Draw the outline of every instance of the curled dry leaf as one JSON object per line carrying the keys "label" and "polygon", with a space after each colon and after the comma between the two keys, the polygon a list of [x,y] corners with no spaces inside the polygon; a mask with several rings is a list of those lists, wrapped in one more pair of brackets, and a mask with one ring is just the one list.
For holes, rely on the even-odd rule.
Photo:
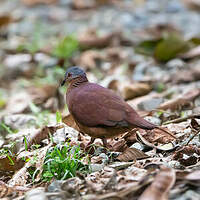
{"label": "curled dry leaf", "polygon": [[6,26],[12,22],[13,20],[11,16],[9,15],[1,15],[0,18],[0,27]]}
{"label": "curled dry leaf", "polygon": [[119,33],[111,33],[103,36],[99,36],[97,35],[95,30],[90,30],[84,34],[81,34],[81,35],[78,39],[80,46],[85,49],[98,48],[103,48],[107,46],[109,46],[114,39],[118,36],[119,38]]}
{"label": "curled dry leaf", "polygon": [[11,196],[9,197],[13,196],[14,192],[14,188],[10,187],[2,181],[0,181],[0,198],[5,198],[3,197]]}
{"label": "curled dry leaf", "polygon": [[147,146],[148,147],[154,148],[160,151],[170,151],[174,150],[175,146],[173,143],[166,144],[164,145],[156,146],[148,141],[138,132],[137,133],[137,140],[142,143],[142,144]]}
{"label": "curled dry leaf", "polygon": [[24,186],[26,183],[28,179],[28,173],[27,171],[30,166],[31,168],[32,163],[31,165],[31,162],[27,162],[24,166],[24,167],[17,171],[13,177],[8,182],[9,186]]}
{"label": "curled dry leaf", "polygon": [[173,159],[178,160],[178,159],[183,157],[183,154],[185,154],[189,156],[195,154],[200,155],[200,148],[197,147],[193,145],[190,145],[182,147],[175,152],[173,156]]}
{"label": "curled dry leaf", "polygon": [[200,8],[200,1],[198,0],[183,0],[183,1],[185,4],[187,6],[191,9],[198,10],[199,12]]}
{"label": "curled dry leaf", "polygon": [[200,130],[200,126],[198,122],[193,118],[192,117],[191,123],[191,127],[196,130],[199,131]]}
{"label": "curled dry leaf", "polygon": [[112,150],[116,152],[121,152],[125,151],[128,147],[125,140],[121,138],[119,139],[116,141],[117,140],[112,140]]}
{"label": "curled dry leaf", "polygon": [[73,128],[78,131],[80,131],[79,127],[78,127],[73,118],[71,114],[68,114],[68,115],[62,118],[62,122],[68,126]]}
{"label": "curled dry leaf", "polygon": [[35,104],[39,104],[43,103],[49,98],[54,97],[56,96],[56,92],[57,88],[55,85],[45,85],[42,87],[30,87],[28,90],[28,91],[31,96],[32,100]]}
{"label": "curled dry leaf", "polygon": [[58,1],[56,0],[21,0],[25,5],[29,6],[33,6],[37,4],[50,4],[55,3]]}
{"label": "curled dry leaf", "polygon": [[150,142],[155,143],[159,143],[164,144],[172,142],[174,140],[171,136],[171,135],[164,134],[164,131],[163,130],[169,131],[168,130],[166,127],[162,127],[163,129],[164,130],[159,129],[155,129],[152,131],[148,133],[150,134],[145,135],[145,139],[149,141]]}
{"label": "curled dry leaf", "polygon": [[172,77],[172,82],[177,83],[186,83],[194,81],[196,81],[200,80],[200,71],[199,66],[197,67],[189,68],[186,70],[182,70],[181,74],[180,72],[178,72],[173,76]]}
{"label": "curled dry leaf", "polygon": [[97,0],[73,0],[72,3],[72,8],[79,10],[86,9],[91,9],[96,7],[97,6],[96,1]]}
{"label": "curled dry leaf", "polygon": [[17,160],[15,156],[5,155],[1,155],[0,158],[0,171],[2,172],[6,172],[15,171],[19,169],[24,165],[24,161],[21,160]]}
{"label": "curled dry leaf", "polygon": [[165,102],[159,106],[159,109],[163,110],[172,109],[170,110],[175,110],[180,109],[185,106],[191,105],[192,102],[198,97],[199,97],[200,93],[200,89],[195,89],[191,90],[191,91],[184,94],[180,97],[170,100],[166,102]]}
{"label": "curled dry leaf", "polygon": [[181,148],[174,153],[173,158],[174,160],[178,160],[183,166],[188,166],[196,164],[198,161],[198,155],[200,155],[200,148],[196,147],[192,145],[187,145],[189,146],[185,146]]}
{"label": "curled dry leaf", "polygon": [[84,51],[80,56],[78,62],[79,65],[84,67],[87,68],[92,69],[98,66],[98,61],[101,60],[102,60],[102,56],[101,55],[98,51],[94,50],[86,50],[88,51]]}
{"label": "curled dry leaf", "polygon": [[142,96],[147,94],[151,91],[152,87],[151,89],[150,85],[143,83],[135,83],[133,84],[128,84],[130,85],[124,84],[126,85],[122,85],[120,91],[121,89],[122,96],[125,100],[132,99],[136,97]]}
{"label": "curled dry leaf", "polygon": [[47,126],[43,128],[41,129],[43,130],[40,130],[37,132],[33,134],[29,137],[27,138],[28,144],[28,148],[32,147],[31,146],[31,145],[36,144],[38,144],[43,140],[47,138],[49,138],[50,134],[52,134],[58,129],[62,127],[58,126]]}
{"label": "curled dry leaf", "polygon": [[190,59],[195,57],[200,56],[200,46],[198,46],[192,49],[186,53],[180,56],[185,59]]}
{"label": "curled dry leaf", "polygon": [[142,194],[139,198],[139,200],[167,200],[168,198],[168,194],[169,190],[173,187],[174,184],[176,179],[176,175],[174,170],[170,168],[162,167],[160,171],[156,176],[153,182]]}
{"label": "curled dry leaf", "polygon": [[134,148],[127,148],[124,152],[117,157],[118,160],[126,162],[131,161],[136,161],[138,159],[143,159],[149,157],[149,156],[145,154],[145,153],[138,149]]}

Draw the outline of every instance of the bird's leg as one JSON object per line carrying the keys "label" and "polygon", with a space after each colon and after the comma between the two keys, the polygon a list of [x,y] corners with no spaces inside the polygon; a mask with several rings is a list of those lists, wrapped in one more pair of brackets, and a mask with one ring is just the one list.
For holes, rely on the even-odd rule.
{"label": "bird's leg", "polygon": [[95,140],[95,138],[92,138],[92,136],[90,142],[85,146],[88,147],[92,144],[93,144],[93,143]]}
{"label": "bird's leg", "polygon": [[112,149],[112,146],[111,145],[107,143],[107,139],[106,138],[102,138],[103,145],[105,148]]}
{"label": "bird's leg", "polygon": [[106,147],[107,147],[108,143],[107,144],[107,139],[106,138],[102,138],[103,146]]}
{"label": "bird's leg", "polygon": [[93,144],[94,140],[95,142],[95,138],[92,138],[92,136],[90,142],[86,145],[85,150],[86,152],[90,153],[94,153],[94,149],[93,146],[90,145]]}

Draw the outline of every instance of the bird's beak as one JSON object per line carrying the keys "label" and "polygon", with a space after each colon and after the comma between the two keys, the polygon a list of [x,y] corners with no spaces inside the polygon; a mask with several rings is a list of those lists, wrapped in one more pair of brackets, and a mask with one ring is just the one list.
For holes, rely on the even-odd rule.
{"label": "bird's beak", "polygon": [[60,84],[60,86],[63,86],[66,82],[66,76],[64,79]]}

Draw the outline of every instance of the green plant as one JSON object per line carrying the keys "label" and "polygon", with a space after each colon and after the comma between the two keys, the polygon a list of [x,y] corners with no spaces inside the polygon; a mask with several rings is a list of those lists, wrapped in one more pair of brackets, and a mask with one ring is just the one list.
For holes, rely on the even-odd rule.
{"label": "green plant", "polygon": [[79,44],[77,39],[73,36],[70,35],[65,37],[59,41],[58,42],[54,50],[53,49],[53,54],[60,59],[69,59],[73,54],[73,53],[77,51],[78,49]]}
{"label": "green plant", "polygon": [[10,165],[14,165],[14,161],[12,159],[12,152],[9,150],[5,148],[1,148],[3,149],[0,149],[0,156],[4,155],[5,156],[7,157],[10,163]]}
{"label": "green plant", "polygon": [[13,134],[18,132],[18,130],[15,130],[11,128],[3,122],[0,122],[0,133],[3,135],[9,134]]}
{"label": "green plant", "polygon": [[56,119],[57,123],[61,123],[62,121],[62,116],[60,112],[58,110],[56,113]]}
{"label": "green plant", "polygon": [[68,144],[65,145],[52,147],[47,153],[44,164],[43,169],[42,179],[48,181],[49,181],[54,177],[55,179],[62,180],[76,176],[76,172],[79,171],[85,173],[89,171],[88,165],[84,165],[81,160],[82,160],[82,154],[80,148],[81,147],[74,146],[72,147]]}

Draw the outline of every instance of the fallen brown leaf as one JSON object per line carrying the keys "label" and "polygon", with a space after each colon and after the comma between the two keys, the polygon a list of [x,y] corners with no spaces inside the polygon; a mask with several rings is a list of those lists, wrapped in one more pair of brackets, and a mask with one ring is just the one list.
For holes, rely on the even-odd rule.
{"label": "fallen brown leaf", "polygon": [[112,33],[102,36],[98,36],[94,30],[89,30],[89,31],[85,33],[81,33],[81,34],[78,39],[80,46],[85,49],[98,48],[102,48],[110,45],[115,38],[120,34],[118,33]]}
{"label": "fallen brown leaf", "polygon": [[195,57],[200,56],[200,46],[198,46],[190,50],[186,53],[182,55],[181,54],[181,58],[186,59],[190,59]]}
{"label": "fallen brown leaf", "polygon": [[87,69],[92,69],[96,67],[98,67],[98,65],[97,65],[99,60],[103,59],[102,58],[101,54],[98,51],[94,50],[86,50],[88,51],[84,51],[80,56],[78,62],[79,65],[85,67]]}
{"label": "fallen brown leaf", "polygon": [[4,156],[0,156],[0,171],[3,172],[16,171],[21,168],[24,164],[24,161],[20,160],[17,160],[15,156],[10,156],[9,154],[9,158],[7,155],[2,155]]}
{"label": "fallen brown leaf", "polygon": [[159,106],[159,109],[164,110],[170,109],[171,110],[175,110],[180,109],[185,106],[191,105],[192,102],[198,97],[199,97],[200,93],[200,89],[193,89],[193,90],[184,94],[180,97],[173,99],[163,103]]}
{"label": "fallen brown leaf", "polygon": [[33,134],[29,137],[25,138],[27,139],[28,147],[29,148],[32,146],[30,145],[36,144],[40,144],[41,141],[47,138],[49,138],[50,134],[52,134],[58,129],[62,127],[63,126],[44,126],[46,127],[42,128],[42,130],[40,130],[37,132]]}
{"label": "fallen brown leaf", "polygon": [[94,8],[97,6],[96,1],[97,0],[73,0],[72,3],[72,8],[79,10],[85,9],[89,9]]}
{"label": "fallen brown leaf", "polygon": [[143,159],[149,157],[149,156],[145,154],[145,153],[138,149],[134,148],[127,148],[124,152],[117,157],[117,159],[123,162],[134,161],[136,161],[138,159]]}
{"label": "fallen brown leaf", "polygon": [[11,16],[9,15],[1,15],[0,18],[0,27],[6,26],[6,25],[10,24],[13,20]]}
{"label": "fallen brown leaf", "polygon": [[148,94],[151,90],[152,89],[150,85],[143,83],[135,83],[133,84],[128,84],[122,85],[120,91],[121,89],[122,97],[126,100],[133,99],[133,98],[141,96]]}
{"label": "fallen brown leaf", "polygon": [[62,122],[69,126],[70,127],[71,127],[80,132],[80,130],[73,118],[71,114],[68,114],[68,115],[62,118]]}
{"label": "fallen brown leaf", "polygon": [[156,176],[153,182],[142,194],[139,198],[139,200],[167,200],[168,198],[168,194],[169,190],[173,187],[174,184],[176,179],[176,175],[174,170],[170,168],[164,167],[162,167],[160,171]]}
{"label": "fallen brown leaf", "polygon": [[21,0],[25,5],[29,6],[33,6],[39,4],[50,4],[55,3],[58,1],[56,0]]}

